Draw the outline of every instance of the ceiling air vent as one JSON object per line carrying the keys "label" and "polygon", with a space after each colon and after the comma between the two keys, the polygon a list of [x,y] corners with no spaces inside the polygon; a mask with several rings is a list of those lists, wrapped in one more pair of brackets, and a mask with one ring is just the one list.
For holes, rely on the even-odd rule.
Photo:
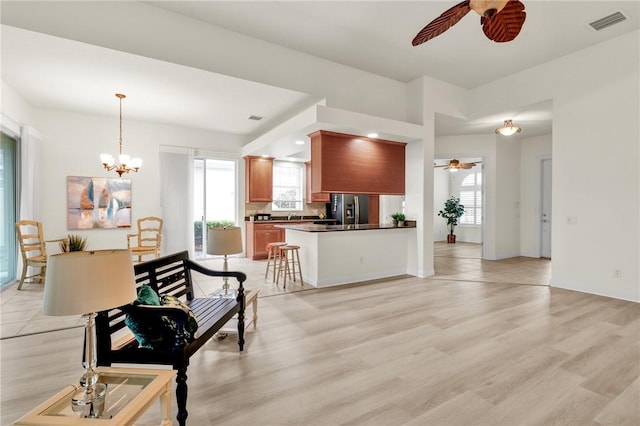
{"label": "ceiling air vent", "polygon": [[589,24],[594,30],[599,31],[610,26],[614,25],[627,19],[622,13],[618,11],[612,14],[597,20],[590,23]]}
{"label": "ceiling air vent", "polygon": [[259,121],[263,119],[263,116],[253,115],[251,115],[247,118],[250,120]]}

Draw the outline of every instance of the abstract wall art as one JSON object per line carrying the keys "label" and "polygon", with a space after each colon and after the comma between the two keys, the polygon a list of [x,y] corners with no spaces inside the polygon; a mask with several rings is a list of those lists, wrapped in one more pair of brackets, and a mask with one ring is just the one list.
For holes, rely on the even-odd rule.
{"label": "abstract wall art", "polygon": [[67,179],[67,195],[68,199],[67,226],[68,230],[127,228],[131,227],[131,179],[70,176]]}

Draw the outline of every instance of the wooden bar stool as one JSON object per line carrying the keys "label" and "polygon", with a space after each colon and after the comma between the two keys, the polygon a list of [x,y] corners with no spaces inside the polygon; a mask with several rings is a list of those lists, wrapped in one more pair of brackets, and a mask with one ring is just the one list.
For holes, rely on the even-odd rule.
{"label": "wooden bar stool", "polygon": [[288,274],[292,278],[295,283],[296,279],[296,265],[298,270],[297,272],[300,279],[301,285],[304,285],[303,281],[299,255],[299,251],[300,247],[296,245],[287,245],[279,247],[280,253],[280,263],[277,276],[276,284],[279,283],[280,275],[284,274],[283,288],[286,288],[286,282]]}
{"label": "wooden bar stool", "polygon": [[268,255],[267,264],[265,274],[265,279],[268,277],[270,269],[273,273],[273,282],[276,282],[276,275],[277,273],[281,255],[280,248],[281,247],[286,245],[286,242],[272,242],[267,244],[266,249],[267,247]]}

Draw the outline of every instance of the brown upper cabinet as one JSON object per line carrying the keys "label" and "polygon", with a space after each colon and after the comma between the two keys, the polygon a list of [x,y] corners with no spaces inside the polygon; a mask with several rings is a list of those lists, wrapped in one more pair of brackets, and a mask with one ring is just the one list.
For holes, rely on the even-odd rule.
{"label": "brown upper cabinet", "polygon": [[256,156],[245,156],[245,186],[246,202],[272,202],[273,196],[273,158]]}
{"label": "brown upper cabinet", "polygon": [[311,163],[313,164],[311,176],[311,193],[348,193],[402,195],[405,193],[405,149],[406,143],[377,139],[320,130],[310,134],[311,142]]}
{"label": "brown upper cabinet", "polygon": [[320,202],[324,202],[326,203],[330,202],[330,193],[314,193],[312,190],[312,162],[305,162],[306,180],[306,191],[305,189],[307,203]]}

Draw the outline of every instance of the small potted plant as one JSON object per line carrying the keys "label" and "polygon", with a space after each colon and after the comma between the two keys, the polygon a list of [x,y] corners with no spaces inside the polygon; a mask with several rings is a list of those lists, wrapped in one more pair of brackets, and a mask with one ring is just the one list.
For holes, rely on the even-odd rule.
{"label": "small potted plant", "polygon": [[60,248],[62,252],[84,251],[86,247],[87,243],[87,239],[79,235],[69,234],[60,244]]}
{"label": "small potted plant", "polygon": [[447,225],[449,228],[449,233],[447,236],[447,243],[455,243],[456,237],[454,233],[454,229],[458,224],[458,220],[464,213],[464,205],[461,205],[459,198],[452,196],[445,202],[444,208],[438,212],[438,216],[441,216],[447,220]]}
{"label": "small potted plant", "polygon": [[405,216],[403,213],[397,212],[391,215],[393,221],[393,225],[397,227],[398,226],[402,227],[403,225],[404,227]]}

